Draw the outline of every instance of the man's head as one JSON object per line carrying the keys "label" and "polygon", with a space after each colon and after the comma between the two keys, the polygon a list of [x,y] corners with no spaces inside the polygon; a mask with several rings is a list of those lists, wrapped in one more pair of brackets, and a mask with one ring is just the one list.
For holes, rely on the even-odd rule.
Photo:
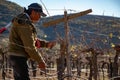
{"label": "man's head", "polygon": [[33,9],[35,11],[40,13],[41,15],[41,16],[45,17],[46,15],[47,14],[43,13],[43,10],[41,5],[37,3],[33,3],[29,5],[28,8],[29,9]]}
{"label": "man's head", "polygon": [[35,22],[39,20],[41,16],[45,17],[46,15],[43,11],[42,6],[39,4],[37,3],[33,3],[28,6],[28,10],[32,11],[31,12],[30,17],[32,21],[36,21]]}

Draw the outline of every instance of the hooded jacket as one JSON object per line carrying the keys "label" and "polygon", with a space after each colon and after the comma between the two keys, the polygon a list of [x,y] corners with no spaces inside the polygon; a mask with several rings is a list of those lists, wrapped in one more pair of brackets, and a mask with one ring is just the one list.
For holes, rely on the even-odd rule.
{"label": "hooded jacket", "polygon": [[34,26],[31,21],[29,17],[26,13],[23,13],[19,15],[13,19],[10,33],[9,38],[9,47],[8,52],[9,50],[9,55],[21,56],[33,59],[39,63],[44,61],[43,60],[40,53],[38,52],[35,46],[36,36],[36,31]]}

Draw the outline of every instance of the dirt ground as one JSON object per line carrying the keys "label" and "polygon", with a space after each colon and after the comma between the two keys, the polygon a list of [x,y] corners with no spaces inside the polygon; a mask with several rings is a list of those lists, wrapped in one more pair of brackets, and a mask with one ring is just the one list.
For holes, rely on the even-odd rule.
{"label": "dirt ground", "polygon": [[[33,77],[33,74],[31,70],[30,69],[29,73],[31,80],[58,80],[57,77],[57,73],[55,69],[50,69],[49,72],[48,70],[46,74],[42,74],[41,76],[40,71],[41,70],[37,69],[37,71],[36,75],[37,73],[36,77]],[[2,69],[0,75],[0,80],[15,80],[13,78],[13,74],[12,70],[7,71],[6,74],[5,79],[2,78]],[[78,78],[74,77],[73,76],[72,80],[88,80],[88,76],[86,76],[84,70],[81,75],[82,75],[82,76]],[[106,79],[103,79],[103,75],[99,75],[99,76],[98,80],[105,80],[109,80],[106,75],[105,78]],[[77,74],[76,71],[72,71],[73,75],[76,75]],[[66,79],[68,78],[64,79],[64,80],[68,80]]]}
{"label": "dirt ground", "polygon": [[[41,72],[38,68],[37,70],[36,77],[33,77],[33,74],[31,70],[29,71],[29,75],[31,80],[57,80],[57,75],[54,70],[53,72],[52,70],[48,72],[47,73],[47,74],[42,73],[44,74],[39,73]],[[6,71],[5,73],[5,77],[3,78],[2,74],[2,70],[1,69],[0,76],[0,80],[14,80],[13,77],[13,71],[11,70]],[[42,70],[42,72],[43,72],[43,71]]]}

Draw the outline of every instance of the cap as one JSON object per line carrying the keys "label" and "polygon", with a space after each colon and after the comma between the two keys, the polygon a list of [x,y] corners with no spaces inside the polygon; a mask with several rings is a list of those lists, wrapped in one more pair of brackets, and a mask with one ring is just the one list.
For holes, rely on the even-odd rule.
{"label": "cap", "polygon": [[40,12],[41,16],[46,17],[44,16],[48,16],[43,12],[42,6],[40,4],[36,3],[33,3],[29,5],[28,8],[29,10],[30,8],[36,10],[34,11]]}

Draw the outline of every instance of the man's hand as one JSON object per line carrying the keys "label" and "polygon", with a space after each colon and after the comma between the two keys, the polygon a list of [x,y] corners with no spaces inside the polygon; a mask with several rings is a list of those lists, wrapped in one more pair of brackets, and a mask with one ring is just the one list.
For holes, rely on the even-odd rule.
{"label": "man's hand", "polygon": [[40,40],[38,39],[36,39],[35,45],[38,49],[39,48],[41,47]]}
{"label": "man's hand", "polygon": [[48,42],[47,48],[51,48],[50,49],[56,45],[56,42],[54,41],[50,42]]}
{"label": "man's hand", "polygon": [[46,66],[44,62],[41,62],[38,64],[38,68],[43,69],[47,68],[46,67]]}

